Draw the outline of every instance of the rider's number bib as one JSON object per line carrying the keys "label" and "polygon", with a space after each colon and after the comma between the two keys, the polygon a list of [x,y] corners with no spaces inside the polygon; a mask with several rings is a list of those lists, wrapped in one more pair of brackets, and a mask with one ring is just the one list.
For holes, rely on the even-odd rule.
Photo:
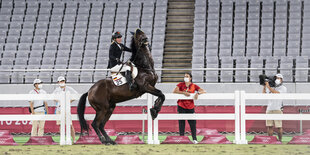
{"label": "rider's number bib", "polygon": [[127,83],[126,78],[121,75],[122,74],[116,74],[118,75],[115,74],[110,75],[112,76],[113,81],[116,86],[120,86]]}

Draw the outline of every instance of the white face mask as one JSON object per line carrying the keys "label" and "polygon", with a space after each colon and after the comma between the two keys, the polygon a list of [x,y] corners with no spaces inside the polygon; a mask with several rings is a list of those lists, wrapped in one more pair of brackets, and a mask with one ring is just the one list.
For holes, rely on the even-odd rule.
{"label": "white face mask", "polygon": [[184,77],[184,82],[190,82],[190,79],[186,77]]}
{"label": "white face mask", "polygon": [[64,85],[65,87],[65,83],[59,83],[59,86],[63,87]]}
{"label": "white face mask", "polygon": [[276,78],[275,83],[276,85],[280,85],[281,84],[281,80],[277,79]]}
{"label": "white face mask", "polygon": [[41,89],[42,89],[43,85],[42,84],[38,84],[38,88]]}

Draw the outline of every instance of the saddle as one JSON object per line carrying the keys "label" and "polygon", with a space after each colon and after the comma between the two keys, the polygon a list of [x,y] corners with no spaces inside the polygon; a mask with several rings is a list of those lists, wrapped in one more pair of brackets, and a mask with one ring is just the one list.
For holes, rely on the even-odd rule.
{"label": "saddle", "polygon": [[132,77],[134,80],[138,73],[138,70],[132,62],[128,62],[126,63],[117,65],[111,68],[111,70],[110,70],[113,83],[117,86],[119,86],[123,85],[127,83],[127,81],[125,77],[125,76],[122,75],[124,74],[119,74],[127,71],[129,71],[127,70],[131,71],[132,75]]}

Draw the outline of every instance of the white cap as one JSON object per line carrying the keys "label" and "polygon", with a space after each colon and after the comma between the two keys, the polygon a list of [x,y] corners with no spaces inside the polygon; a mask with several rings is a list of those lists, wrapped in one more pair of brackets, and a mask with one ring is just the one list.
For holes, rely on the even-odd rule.
{"label": "white cap", "polygon": [[276,74],[276,77],[279,78],[283,79],[283,75],[281,74]]}
{"label": "white cap", "polygon": [[64,81],[66,79],[62,76],[59,76],[57,81],[60,82],[60,81]]}
{"label": "white cap", "polygon": [[41,83],[43,82],[39,79],[35,79],[33,82],[33,84]]}

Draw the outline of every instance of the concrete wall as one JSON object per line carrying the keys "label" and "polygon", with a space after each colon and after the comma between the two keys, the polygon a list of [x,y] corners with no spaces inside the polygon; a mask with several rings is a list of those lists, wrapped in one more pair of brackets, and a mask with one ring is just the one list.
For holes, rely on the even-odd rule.
{"label": "concrete wall", "polygon": [[[198,83],[197,85],[206,90],[207,93],[232,93],[236,90],[243,90],[247,92],[254,93],[261,93],[263,87],[256,83]],[[0,84],[0,94],[26,94],[33,88],[33,84]],[[289,93],[310,93],[310,83],[288,83],[284,85],[287,87]],[[233,105],[233,100],[198,100],[194,102],[197,105]],[[0,107],[26,107],[30,105],[27,101],[0,101]],[[160,83],[155,86],[161,90],[165,93],[171,93],[176,86],[177,83]],[[86,92],[93,84],[67,84],[77,90],[81,94]],[[120,106],[137,106],[146,105],[146,102],[142,100],[133,100],[117,104]],[[305,105],[309,103],[309,101],[284,101],[284,104],[293,106],[296,105]],[[43,89],[48,93],[52,93],[57,86],[53,84],[44,84]],[[267,105],[265,100],[260,101],[248,101],[247,104],[250,105]],[[176,105],[176,100],[166,100],[164,105]],[[51,107],[55,105],[53,101],[47,101]],[[71,105],[76,106],[77,100]]]}

